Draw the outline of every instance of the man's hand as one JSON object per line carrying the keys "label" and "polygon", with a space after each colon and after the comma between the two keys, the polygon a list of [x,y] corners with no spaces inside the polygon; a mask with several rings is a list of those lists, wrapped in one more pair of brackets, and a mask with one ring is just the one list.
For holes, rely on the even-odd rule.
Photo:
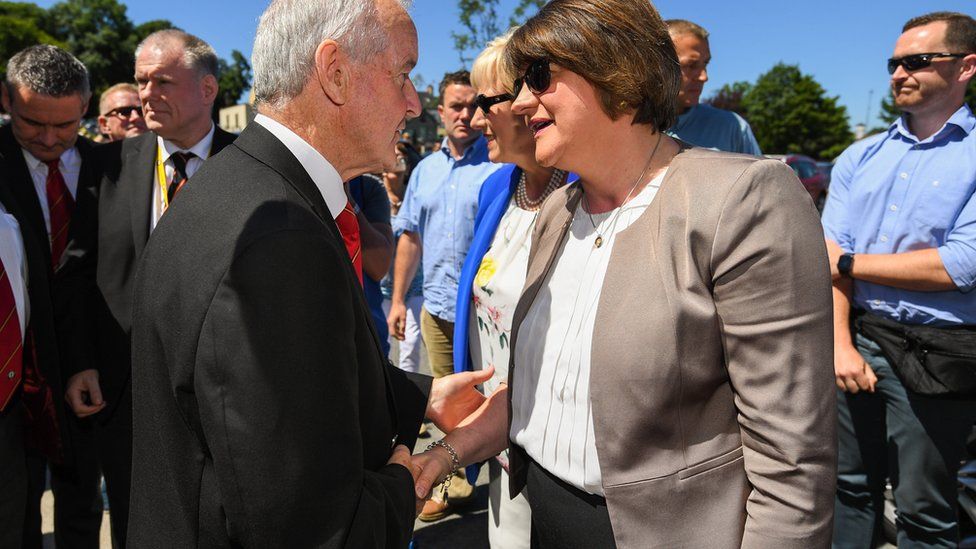
{"label": "man's hand", "polygon": [[[403,466],[410,472],[415,484],[417,480],[421,475],[422,470],[418,467],[412,458],[409,449],[404,445],[398,444],[394,449],[392,454],[386,465],[397,464]],[[419,515],[423,507],[423,501],[418,499],[416,506],[416,514]]]}
{"label": "man's hand", "polygon": [[835,349],[835,374],[837,386],[843,391],[855,394],[862,390],[873,393],[877,382],[877,377],[873,370],[854,347],[849,345],[837,345]]}
{"label": "man's hand", "polygon": [[841,275],[838,270],[837,265],[840,258],[845,252],[836,242],[828,238],[829,239],[825,239],[828,254],[828,258],[831,275],[831,279],[835,282],[841,278]]}
{"label": "man's hand", "polygon": [[405,340],[405,330],[407,311],[405,302],[393,300],[391,303],[390,311],[387,319],[389,331],[391,336],[400,341]]}
{"label": "man's hand", "polygon": [[439,446],[412,457],[418,474],[415,478],[415,487],[418,509],[418,514],[424,503],[431,495],[431,488],[443,481],[451,470],[452,462],[451,458],[446,450]]}
{"label": "man's hand", "polygon": [[86,369],[72,376],[68,381],[65,393],[65,398],[71,408],[80,419],[97,413],[106,407],[106,403],[103,399],[100,387],[98,370],[93,369]]}
{"label": "man's hand", "polygon": [[426,417],[432,420],[437,427],[445,433],[449,433],[464,419],[476,410],[487,399],[475,386],[489,380],[495,371],[492,366],[483,370],[453,374],[434,380],[426,411]]}

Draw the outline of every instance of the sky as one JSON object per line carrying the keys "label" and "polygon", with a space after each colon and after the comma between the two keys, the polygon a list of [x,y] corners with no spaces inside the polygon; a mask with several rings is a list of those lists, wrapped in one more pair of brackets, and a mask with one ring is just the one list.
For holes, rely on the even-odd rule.
{"label": "sky", "polygon": [[[774,0],[741,0],[737,2],[713,0],[659,0],[654,3],[664,19],[680,18],[694,21],[709,30],[712,59],[703,98],[711,95],[724,84],[743,80],[752,82],[778,62],[797,64],[804,73],[810,74],[847,109],[852,125],[867,121],[868,128],[882,123],[877,119],[881,99],[889,90],[885,63],[905,21],[926,12],[940,10],[959,11],[976,17],[976,3],[971,0],[942,0],[938,2],[913,0],[864,1],[860,0],[805,2]],[[221,57],[228,58],[235,48],[249,57],[257,21],[269,0],[214,1],[210,0],[123,0],[131,20],[138,24],[153,19],[169,19],[177,26],[210,42]],[[418,28],[419,44],[419,63],[413,74],[428,83],[436,83],[444,73],[462,67],[453,46],[451,31],[461,31],[455,0],[414,0],[412,15]],[[506,20],[517,0],[501,0],[501,12]],[[55,4],[54,0],[37,1],[43,8]]]}

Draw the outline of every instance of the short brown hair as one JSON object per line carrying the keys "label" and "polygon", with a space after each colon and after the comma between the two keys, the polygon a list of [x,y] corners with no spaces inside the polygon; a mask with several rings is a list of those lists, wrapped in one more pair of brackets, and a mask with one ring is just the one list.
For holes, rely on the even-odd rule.
{"label": "short brown hair", "polygon": [[955,12],[940,11],[934,12],[910,19],[903,27],[902,32],[921,26],[940,21],[945,21],[947,25],[945,40],[947,48],[955,50],[948,53],[976,53],[976,20],[969,16],[961,13]]}
{"label": "short brown hair", "polygon": [[690,34],[702,40],[708,40],[709,36],[708,31],[699,25],[690,21],[681,19],[670,19],[665,21],[671,36],[674,37]]}
{"label": "short brown hair", "polygon": [[634,112],[633,124],[650,124],[658,131],[666,130],[675,123],[676,101],[681,79],[680,68],[672,40],[664,23],[656,10],[648,0],[552,0],[516,31],[506,47],[506,54],[512,67],[520,71],[536,60],[545,59],[581,76],[595,87],[604,112],[614,120],[629,112]]}
{"label": "short brown hair", "polygon": [[448,86],[455,85],[471,86],[470,75],[469,71],[464,70],[446,73],[440,83],[439,88],[440,102],[443,104],[445,92]]}
{"label": "short brown hair", "polygon": [[104,115],[110,109],[107,109],[107,99],[113,94],[120,91],[129,92],[138,95],[138,89],[134,84],[125,82],[113,85],[100,94],[99,109],[99,114]]}

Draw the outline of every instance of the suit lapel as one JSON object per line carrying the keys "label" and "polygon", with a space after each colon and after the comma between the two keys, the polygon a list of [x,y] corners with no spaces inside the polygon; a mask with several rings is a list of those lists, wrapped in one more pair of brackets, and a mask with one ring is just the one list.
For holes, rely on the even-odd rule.
{"label": "suit lapel", "polygon": [[[234,145],[263,164],[280,174],[302,197],[327,228],[336,240],[340,249],[344,251],[345,247],[342,237],[321,193],[303,166],[280,140],[258,123],[251,123],[234,141]],[[358,291],[354,293],[364,315],[380,364],[387,365],[388,359],[383,355],[382,348],[363,291]],[[388,402],[391,408],[395,434],[399,432],[398,416],[396,402],[393,397],[394,387],[387,368],[383,367],[383,374],[387,389]],[[361,289],[351,261],[344,262],[347,275],[356,287]]]}
{"label": "suit lapel", "polygon": [[[11,193],[19,205],[22,213],[22,219],[38,236],[43,235],[46,242],[48,233],[41,206],[32,178],[20,147],[13,135],[12,130],[9,125],[0,132],[0,146],[3,150],[6,175]],[[50,264],[50,249],[48,246],[45,254]]]}
{"label": "suit lapel", "polygon": [[119,184],[130,186],[127,190],[130,200],[130,212],[132,223],[133,240],[135,251],[135,257],[140,257],[149,237],[153,187],[155,183],[154,172],[157,148],[156,143],[156,136],[153,132],[149,132],[132,140],[132,147],[124,148],[123,171],[119,176]]}

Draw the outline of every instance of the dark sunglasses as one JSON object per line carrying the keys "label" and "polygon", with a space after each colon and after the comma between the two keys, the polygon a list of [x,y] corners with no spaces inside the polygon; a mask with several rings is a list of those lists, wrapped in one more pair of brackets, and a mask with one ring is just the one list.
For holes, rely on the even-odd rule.
{"label": "dark sunglasses", "polygon": [[142,116],[142,106],[124,106],[112,110],[107,112],[104,116],[108,117],[113,116],[118,116],[124,118],[129,118],[134,111],[138,113],[139,116]]}
{"label": "dark sunglasses", "polygon": [[910,72],[922,69],[930,66],[933,59],[940,58],[962,58],[969,54],[953,53],[921,53],[917,54],[909,55],[898,58],[890,58],[887,62],[887,67],[889,74],[893,74],[899,66]]}
{"label": "dark sunglasses", "polygon": [[514,96],[518,96],[523,85],[527,85],[530,91],[536,94],[540,94],[550,87],[551,81],[551,73],[549,61],[545,59],[538,59],[530,64],[522,77],[516,79],[514,83]]}
{"label": "dark sunglasses", "polygon": [[482,94],[478,94],[474,103],[476,107],[481,109],[483,113],[487,116],[491,107],[499,103],[513,100],[514,96],[508,93],[505,93],[493,96],[486,96]]}

